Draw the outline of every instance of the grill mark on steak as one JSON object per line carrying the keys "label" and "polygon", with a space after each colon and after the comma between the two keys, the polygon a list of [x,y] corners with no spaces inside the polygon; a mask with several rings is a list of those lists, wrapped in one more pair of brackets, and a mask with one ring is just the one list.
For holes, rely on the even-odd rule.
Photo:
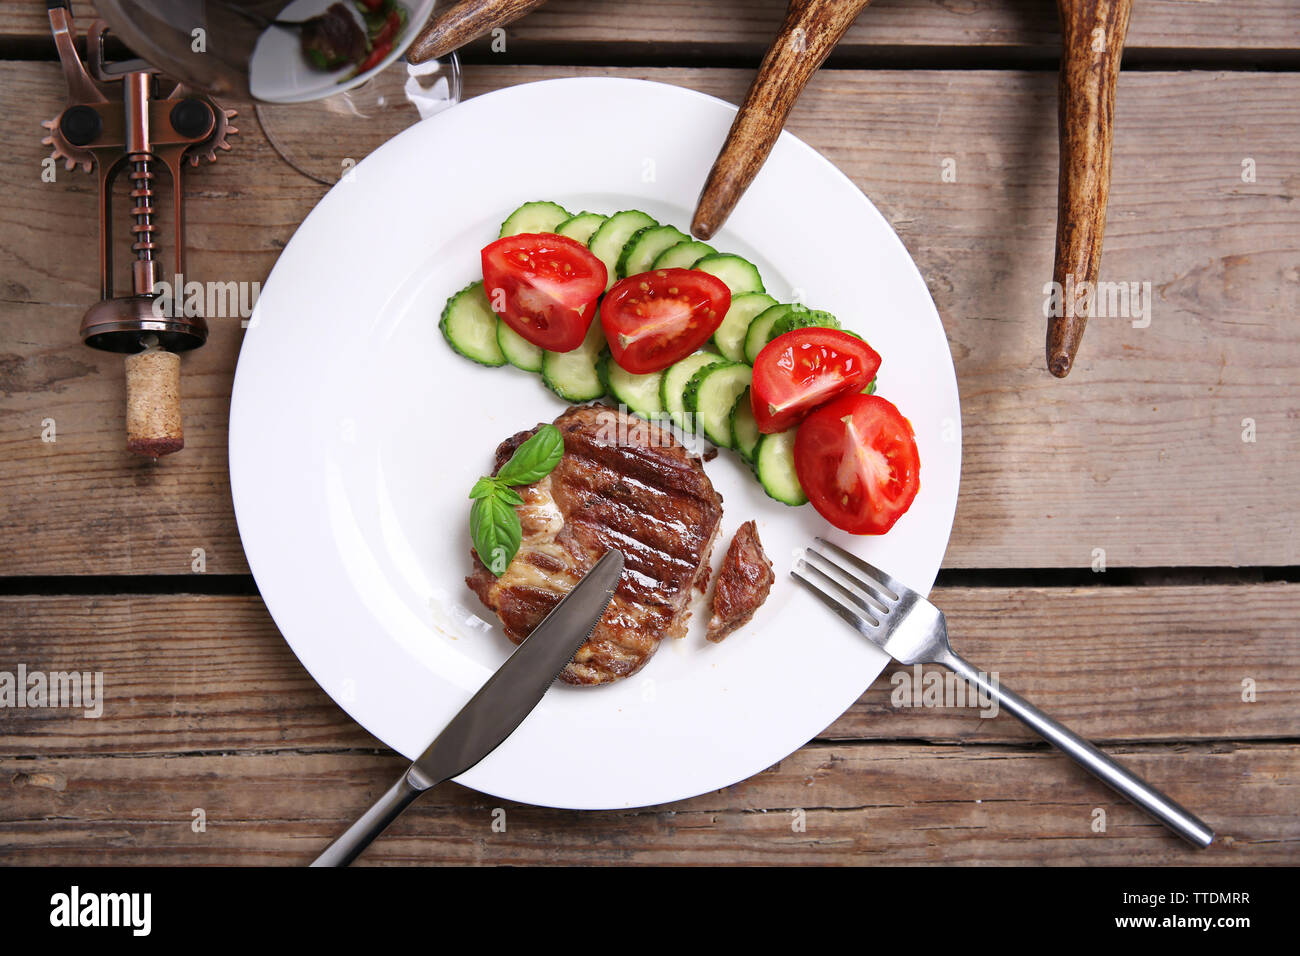
{"label": "grill mark on steak", "polygon": [[[560,677],[571,684],[602,684],[628,676],[644,665],[665,636],[679,637],[686,630],[691,590],[708,577],[710,555],[721,518],[721,499],[696,458],[668,431],[602,405],[572,407],[554,421],[564,439],[564,455],[552,473],[537,483],[518,489],[526,502],[518,508],[524,533],[519,552],[499,580],[476,557],[466,583],[488,607],[497,613],[511,641],[519,644],[611,546],[623,550],[626,562],[615,595],[593,633]],[[498,446],[494,471],[499,470],[535,429],[513,435]]]}
{"label": "grill mark on steak", "polygon": [[740,526],[730,544],[720,569],[715,587],[711,616],[706,636],[707,640],[717,643],[750,620],[769,595],[774,579],[771,562],[763,551],[754,520],[750,520]]}

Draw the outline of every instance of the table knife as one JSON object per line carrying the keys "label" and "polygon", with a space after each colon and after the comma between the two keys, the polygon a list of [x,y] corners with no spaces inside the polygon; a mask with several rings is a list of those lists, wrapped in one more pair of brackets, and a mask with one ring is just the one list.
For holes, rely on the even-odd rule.
{"label": "table knife", "polygon": [[551,684],[593,632],[610,601],[621,576],[624,560],[622,552],[610,549],[515,650],[387,792],[310,865],[315,866],[346,866],[423,792],[472,768],[501,744],[535,708]]}

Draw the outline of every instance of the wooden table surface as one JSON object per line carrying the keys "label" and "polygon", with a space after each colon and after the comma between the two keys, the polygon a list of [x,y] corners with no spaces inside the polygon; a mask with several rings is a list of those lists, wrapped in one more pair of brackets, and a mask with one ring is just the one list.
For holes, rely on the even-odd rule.
{"label": "wooden table surface", "polygon": [[[1300,862],[1300,482],[1300,22],[1293,0],[1142,0],[1136,5],[1118,93],[1114,175],[1102,278],[1152,283],[1151,325],[1094,319],[1071,377],[1057,381],[1043,370],[1043,284],[1051,278],[1056,186],[1056,29],[1053,5],[1032,0],[877,0],[795,107],[790,128],[847,172],[891,221],[923,272],[948,332],[963,404],[963,482],[951,544],[935,592],[963,652],[1204,816],[1221,836],[1207,852],[1192,851],[1030,736],[1008,714],[989,721],[970,709],[894,707],[889,671],[813,743],[745,782],[668,807],[584,813],[516,806],[449,784],[424,797],[365,855],[364,863],[1088,863],[1271,864]],[[124,453],[122,361],[79,344],[77,322],[98,295],[93,181],[79,172],[41,181],[41,120],[57,114],[66,93],[39,0],[0,2],[0,184],[4,270],[0,280],[0,671],[104,671],[107,702],[97,721],[50,709],[4,709],[0,722],[0,863],[303,864],[396,777],[404,761],[350,721],[295,660],[259,599],[242,552],[230,499],[226,453],[228,399],[242,332],[237,320],[215,320],[207,346],[184,357],[185,451],[155,464]],[[588,74],[651,78],[739,101],[782,14],[781,0],[615,3],[554,0],[509,29],[504,54],[476,42],[465,57],[466,96],[534,79]],[[246,103],[235,149],[186,181],[191,274],[228,281],[264,280],[290,235],[326,190],[279,160]],[[57,442],[42,441],[43,420],[56,420]],[[207,570],[193,571],[193,549],[203,548]]]}

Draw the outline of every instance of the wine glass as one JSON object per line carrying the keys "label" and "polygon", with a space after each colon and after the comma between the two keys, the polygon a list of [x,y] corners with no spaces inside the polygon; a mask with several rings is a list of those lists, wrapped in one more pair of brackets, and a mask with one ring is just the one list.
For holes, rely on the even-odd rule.
{"label": "wine glass", "polygon": [[[433,10],[435,0],[106,0],[97,0],[96,9],[112,30],[136,54],[174,78],[217,97],[251,98],[266,136],[281,157],[306,176],[325,184],[337,183],[362,156],[403,129],[460,101],[460,70],[456,55],[416,65],[403,61],[403,54]],[[337,38],[341,18],[350,17],[365,46],[353,49],[346,43],[324,44],[331,55],[346,52],[335,64],[307,51],[303,34],[329,16]]]}

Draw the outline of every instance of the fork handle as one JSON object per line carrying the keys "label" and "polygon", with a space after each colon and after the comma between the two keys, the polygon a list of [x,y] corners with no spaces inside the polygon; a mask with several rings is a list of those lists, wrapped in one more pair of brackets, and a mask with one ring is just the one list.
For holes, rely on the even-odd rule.
{"label": "fork handle", "polygon": [[1078,764],[1157,820],[1199,848],[1204,848],[1213,841],[1214,833],[1207,825],[1176,802],[1140,778],[1092,744],[1077,735],[1014,692],[993,683],[977,668],[956,654],[949,651],[936,661],[961,676],[1059,749]]}

